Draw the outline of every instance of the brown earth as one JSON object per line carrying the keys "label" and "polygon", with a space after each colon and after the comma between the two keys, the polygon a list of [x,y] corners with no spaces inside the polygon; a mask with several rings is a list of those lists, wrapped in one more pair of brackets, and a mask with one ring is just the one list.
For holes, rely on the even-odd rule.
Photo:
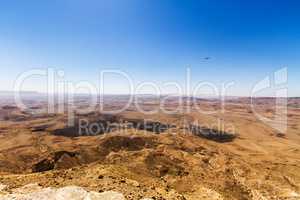
{"label": "brown earth", "polygon": [[[0,183],[9,186],[4,190],[8,192],[16,188],[32,183],[37,183],[43,187],[61,187],[71,185],[77,185],[93,191],[105,191],[114,190],[123,193],[127,199],[139,199],[146,197],[157,199],[224,199],[229,200],[258,199],[300,199],[300,118],[299,103],[294,98],[291,102],[288,111],[288,129],[286,134],[282,134],[259,120],[255,116],[248,103],[248,99],[236,99],[227,102],[223,113],[218,101],[202,101],[199,105],[203,111],[218,111],[212,114],[204,114],[196,110],[195,105],[184,104],[182,108],[190,107],[191,113],[164,114],[162,111],[157,114],[145,115],[131,107],[126,111],[117,115],[106,115],[96,112],[85,114],[77,114],[74,127],[67,127],[67,119],[65,114],[49,115],[45,114],[38,117],[14,107],[3,107],[6,118],[0,122],[0,173]],[[102,125],[99,134],[90,135],[87,131],[80,135],[78,122],[81,118]],[[274,117],[275,112],[269,99],[260,99],[256,107],[260,114],[269,117]],[[144,108],[150,109],[156,107],[156,104],[145,103]],[[171,110],[176,107],[176,103],[170,101],[167,107]]]}

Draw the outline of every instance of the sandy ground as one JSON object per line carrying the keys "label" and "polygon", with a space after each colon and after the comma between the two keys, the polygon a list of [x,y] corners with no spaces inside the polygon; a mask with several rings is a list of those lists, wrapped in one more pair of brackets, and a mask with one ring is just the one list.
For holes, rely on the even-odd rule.
{"label": "sandy ground", "polygon": [[[42,187],[62,187],[72,185],[80,186],[89,191],[115,191],[120,192],[128,199],[140,199],[146,197],[154,199],[249,199],[300,199],[300,109],[294,104],[288,110],[288,122],[287,133],[283,135],[257,118],[251,110],[245,99],[226,104],[224,111],[220,110],[220,105],[214,101],[206,101],[201,104],[202,110],[211,111],[218,111],[211,114],[200,112],[192,105],[185,105],[191,108],[191,113],[166,114],[162,113],[147,115],[138,112],[131,108],[116,117],[129,120],[150,120],[168,125],[168,129],[159,133],[134,128],[126,129],[126,131],[114,130],[108,133],[94,136],[68,137],[63,136],[78,129],[66,129],[66,116],[62,114],[57,115],[33,117],[16,109],[9,108],[13,111],[4,114],[11,117],[0,122],[0,168],[1,174],[0,183],[7,186],[2,192],[9,193],[25,185],[35,183]],[[224,141],[220,141],[193,133],[186,129],[187,125],[195,124],[212,129],[224,127],[224,134],[234,133],[234,138]],[[269,117],[274,117],[274,111],[268,100],[264,100],[256,107],[259,114]],[[107,117],[100,114],[84,116],[90,120],[100,119],[106,121]],[[145,104],[144,108],[151,109],[156,104]],[[175,108],[175,104],[169,103],[169,109]]]}

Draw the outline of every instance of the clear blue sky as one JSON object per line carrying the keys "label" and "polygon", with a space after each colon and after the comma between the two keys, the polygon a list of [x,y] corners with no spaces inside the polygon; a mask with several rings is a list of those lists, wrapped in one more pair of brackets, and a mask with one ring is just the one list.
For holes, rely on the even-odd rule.
{"label": "clear blue sky", "polygon": [[[116,68],[126,71],[133,77],[135,84],[144,81],[153,81],[159,83],[176,80],[180,83],[184,83],[185,75],[185,67],[190,66],[192,73],[192,82],[205,81],[210,81],[217,84],[234,80],[236,84],[230,91],[230,95],[247,95],[253,84],[275,71],[283,67],[288,67],[289,77],[289,96],[300,96],[300,2],[296,0],[275,1],[271,0],[258,1],[228,0],[97,0],[31,0],[22,1],[10,0],[1,2],[0,9],[0,71],[1,75],[0,90],[12,90],[14,80],[21,72],[34,68],[43,68],[52,67],[65,70],[66,79],[71,81],[88,80],[97,83],[98,73],[101,69]],[[42,82],[34,81],[28,81],[26,89],[35,90],[41,90]],[[111,82],[112,91],[122,90],[121,81],[115,80]],[[204,57],[211,57],[207,61]]]}

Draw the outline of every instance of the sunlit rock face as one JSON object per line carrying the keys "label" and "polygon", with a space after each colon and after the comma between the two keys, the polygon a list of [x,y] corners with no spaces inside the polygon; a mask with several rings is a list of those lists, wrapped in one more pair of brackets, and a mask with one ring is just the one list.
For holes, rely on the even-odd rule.
{"label": "sunlit rock face", "polygon": [[54,188],[42,188],[38,186],[33,184],[34,185],[29,185],[18,189],[11,194],[4,194],[0,196],[0,200],[66,200],[121,200],[125,200],[124,196],[121,193],[110,191],[100,193],[96,192],[89,192],[80,187],[74,186],[70,186],[56,189]]}

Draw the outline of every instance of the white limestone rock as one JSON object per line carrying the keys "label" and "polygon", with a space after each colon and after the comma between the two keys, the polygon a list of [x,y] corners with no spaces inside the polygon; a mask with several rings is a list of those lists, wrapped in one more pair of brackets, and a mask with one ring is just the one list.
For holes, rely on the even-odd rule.
{"label": "white limestone rock", "polygon": [[10,194],[0,195],[0,200],[125,200],[125,198],[121,193],[110,191],[105,192],[101,193],[95,192],[89,192],[84,189],[80,187],[74,186],[70,186],[56,189],[54,188],[40,188],[35,186],[37,185],[30,185],[17,189],[14,193]]}

